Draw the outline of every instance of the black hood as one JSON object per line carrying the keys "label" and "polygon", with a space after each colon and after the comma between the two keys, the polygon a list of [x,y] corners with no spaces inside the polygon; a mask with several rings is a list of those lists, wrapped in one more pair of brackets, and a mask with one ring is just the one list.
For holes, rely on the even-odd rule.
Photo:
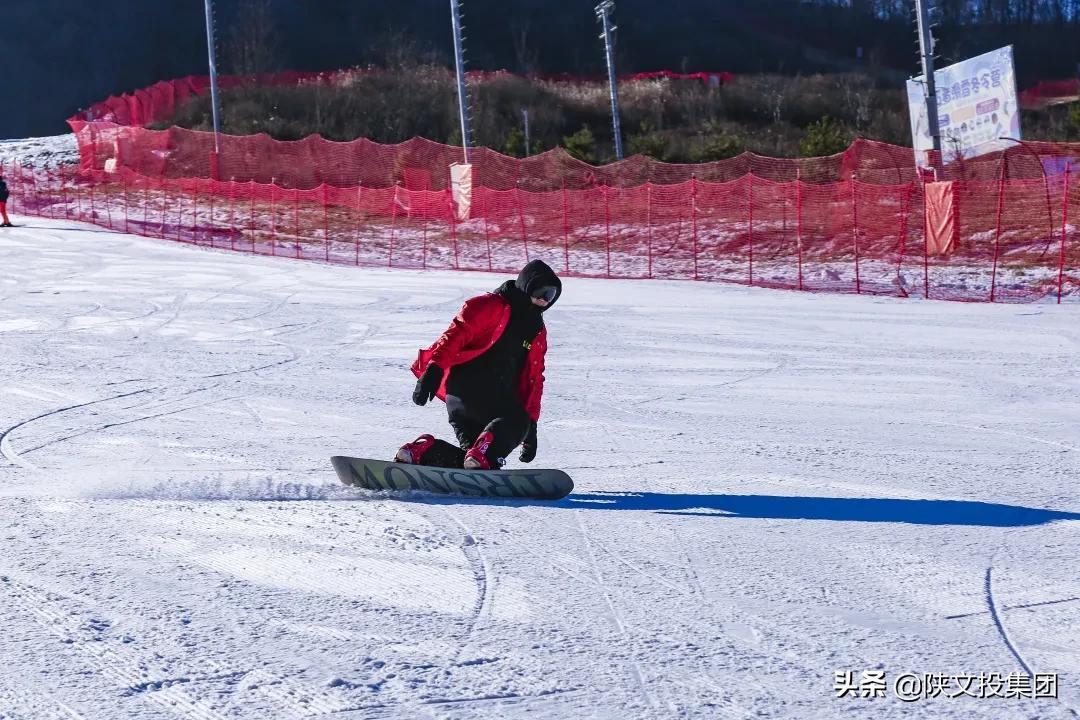
{"label": "black hood", "polygon": [[534,290],[547,286],[552,286],[556,288],[556,296],[546,307],[541,309],[542,312],[552,307],[561,296],[562,290],[561,281],[549,265],[540,260],[532,260],[523,267],[516,281],[512,284],[528,298]]}

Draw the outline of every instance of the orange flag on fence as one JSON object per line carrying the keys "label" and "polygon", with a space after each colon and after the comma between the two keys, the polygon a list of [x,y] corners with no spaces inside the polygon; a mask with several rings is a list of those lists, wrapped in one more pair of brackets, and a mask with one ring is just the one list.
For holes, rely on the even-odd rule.
{"label": "orange flag on fence", "polygon": [[944,255],[948,253],[958,236],[958,228],[954,187],[954,183],[950,181],[928,182],[924,185],[925,195],[926,231],[927,255]]}

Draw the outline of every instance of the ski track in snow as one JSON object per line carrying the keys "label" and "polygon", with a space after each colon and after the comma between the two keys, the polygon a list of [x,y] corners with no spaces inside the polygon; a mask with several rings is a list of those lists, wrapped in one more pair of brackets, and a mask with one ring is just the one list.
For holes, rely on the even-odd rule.
{"label": "ski track in snow", "polygon": [[987,568],[985,579],[985,589],[988,607],[996,628],[1005,644],[1026,674],[1030,675],[1034,674],[1031,668],[1021,655],[1018,649],[1009,636],[999,613],[996,607],[992,587],[992,574],[993,566]]}
{"label": "ski track in snow", "polygon": [[[566,292],[548,319],[551,340],[537,465],[568,469],[577,491],[559,503],[473,500],[362,491],[337,484],[327,457],[341,453],[382,457],[421,432],[449,433],[441,404],[418,409],[409,400],[416,349],[438,336],[465,298],[502,283],[503,275],[346,268],[229,253],[33,220],[0,236],[0,340],[6,352],[0,380],[0,718],[342,718],[800,718],[1076,718],[1080,692],[1080,581],[1072,571],[1080,546],[1075,480],[1080,474],[1080,399],[1074,306],[988,306],[791,293],[689,282],[565,280]],[[889,673],[1058,672],[1061,700],[940,699],[915,702],[833,697],[834,672],[880,668]]]}

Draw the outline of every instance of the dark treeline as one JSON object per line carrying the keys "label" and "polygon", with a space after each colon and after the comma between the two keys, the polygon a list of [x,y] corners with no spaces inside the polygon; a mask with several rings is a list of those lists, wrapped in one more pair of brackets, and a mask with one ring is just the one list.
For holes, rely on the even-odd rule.
{"label": "dark treeline", "polygon": [[[841,71],[866,72],[891,85],[918,71],[910,0],[619,0],[616,9],[619,37],[617,58],[621,72],[661,69],[799,74]],[[162,79],[207,72],[203,4],[195,0],[6,0],[4,10],[5,41],[0,44],[0,138],[63,132],[63,118],[94,101]],[[419,54],[436,63],[450,65],[449,9],[446,0],[216,0],[220,70],[325,70],[367,64],[392,64],[401,53]],[[596,74],[604,70],[592,0],[464,0],[470,67],[526,72]],[[1080,42],[1080,0],[937,0],[938,54],[945,63],[1010,43],[1015,45],[1020,83],[1075,76]]]}

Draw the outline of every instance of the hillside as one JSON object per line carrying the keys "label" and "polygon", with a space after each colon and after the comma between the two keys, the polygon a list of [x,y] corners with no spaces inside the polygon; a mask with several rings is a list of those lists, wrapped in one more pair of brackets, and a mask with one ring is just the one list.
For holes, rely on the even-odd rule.
{"label": "hillside", "polygon": [[[857,72],[793,77],[773,74],[739,75],[727,87],[711,88],[695,80],[637,80],[620,82],[621,113],[626,154],[642,153],[670,162],[697,162],[722,159],[746,150],[777,157],[826,155],[844,150],[855,136],[902,145],[911,145],[906,95],[900,89]],[[449,70],[436,66],[407,63],[392,69],[340,73],[334,80],[289,87],[262,86],[225,91],[222,95],[222,131],[239,136],[263,132],[281,140],[295,140],[317,133],[336,142],[365,138],[384,143],[396,143],[418,136],[450,144],[460,144],[455,85]],[[519,157],[560,146],[589,162],[606,162],[614,157],[607,83],[550,81],[506,75],[470,82],[474,142]],[[1065,141],[1080,137],[1080,111],[1059,107],[1023,115],[1026,138]],[[189,101],[174,117],[154,125],[161,130],[172,125],[201,130],[212,130],[209,97]],[[527,147],[523,113],[529,117],[529,141]]]}

